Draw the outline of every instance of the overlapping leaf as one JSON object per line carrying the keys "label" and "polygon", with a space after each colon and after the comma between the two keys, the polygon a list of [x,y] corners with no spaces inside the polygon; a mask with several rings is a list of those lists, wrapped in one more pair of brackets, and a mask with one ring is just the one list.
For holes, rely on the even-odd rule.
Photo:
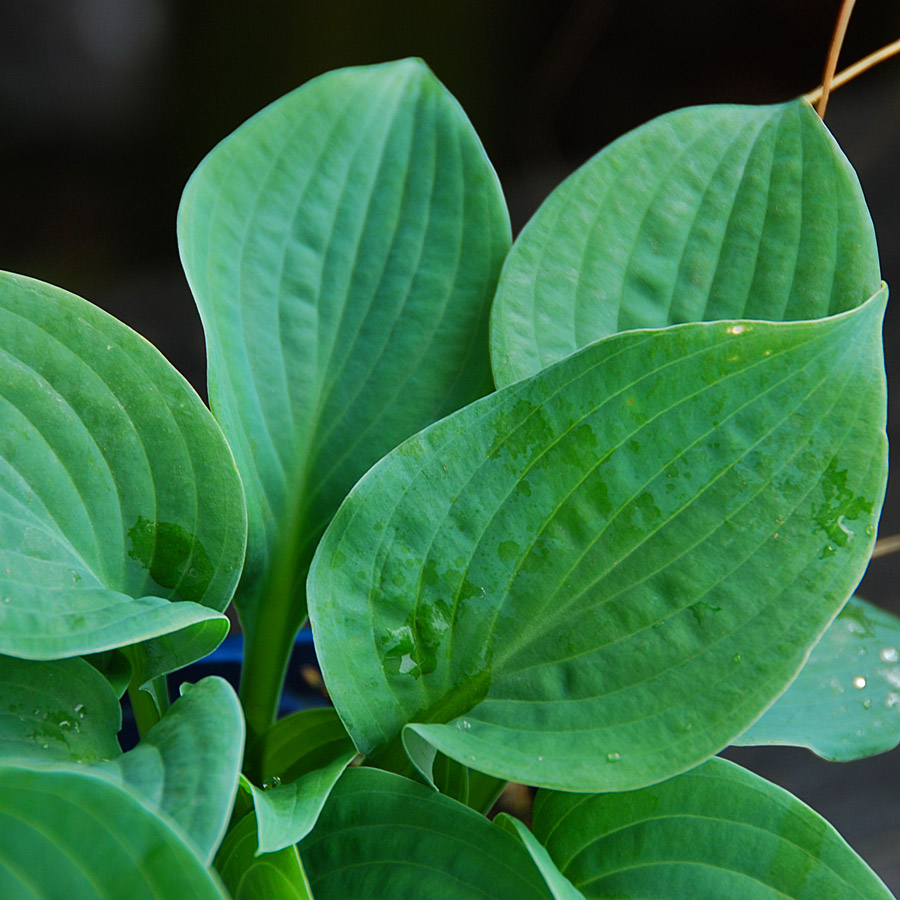
{"label": "overlapping leaf", "polygon": [[890,750],[900,743],[900,619],[854,596],[821,638],[795,681],[767,712],[733,743],[739,745],[784,744],[806,747],[828,760],[852,760]]}
{"label": "overlapping leaf", "polygon": [[398,900],[418,900],[423,897],[439,897],[443,900],[470,900],[482,897],[494,900],[550,900],[550,894],[521,843],[477,813],[436,792],[395,775],[374,769],[355,768],[347,770],[333,791],[314,830],[298,847],[315,900],[346,900],[350,898],[389,897]]}
{"label": "overlapping leaf", "polygon": [[249,813],[228,833],[216,858],[216,867],[234,900],[314,900],[296,847],[290,846],[278,852],[258,855],[256,815]]}
{"label": "overlapping leaf", "polygon": [[49,897],[64,897],[68,900],[95,900],[99,897],[126,897],[130,900],[170,900],[177,897],[189,897],[193,900],[229,900],[226,892],[217,879],[164,821],[147,810],[131,794],[100,778],[76,772],[32,770],[0,765],[0,895],[6,900],[44,900]]}
{"label": "overlapping leaf", "polygon": [[244,724],[238,700],[232,688],[220,677],[209,677],[194,685],[185,685],[183,694],[134,749],[97,769],[98,774],[122,786],[139,799],[150,809],[175,824],[200,857],[209,863],[225,832],[237,789],[244,744]]}
{"label": "overlapping leaf", "polygon": [[588,796],[539,791],[534,806],[534,832],[560,870],[586,898],[653,897],[662,900],[718,900],[725,897],[751,897],[755,900],[892,900],[890,891],[825,820],[784,790],[724,760],[714,758],[695,770],[666,782],[635,792]]}
{"label": "overlapping leaf", "polygon": [[121,726],[121,709],[116,695],[107,680],[93,667],[81,659],[27,661],[0,655],[0,757],[5,761],[29,762],[38,764],[59,763],[92,763],[119,756],[121,752],[116,736]]}
{"label": "overlapping leaf", "polygon": [[24,658],[47,659],[91,653],[171,634],[164,653],[172,664],[184,664],[214,649],[228,628],[223,611],[238,580],[245,544],[245,513],[239,477],[221,431],[192,389],[152,346],[122,324],[85,301],[52,286],[5,273],[0,282],[0,652]]}
{"label": "overlapping leaf", "polygon": [[247,765],[260,774],[262,789],[248,782],[259,826],[258,845],[263,852],[277,851],[296,843],[306,836],[312,828],[332,788],[357,753],[341,722],[332,708],[302,710],[280,720],[260,739],[247,755]]}
{"label": "overlapping leaf", "polygon": [[855,307],[878,289],[880,269],[872,223],[855,173],[817,115],[804,100],[773,106],[709,106],[677,110],[626,134],[588,162],[550,195],[516,241],[505,265],[492,312],[492,361],[498,386],[523,378],[593,341],[618,331],[716,319],[800,320],[829,316]]}
{"label": "overlapping leaf", "polygon": [[358,482],[324,537],[309,575],[310,610],[319,658],[332,698],[359,750],[390,758],[406,725],[448,756],[501,778],[571,790],[622,790],[658,781],[699,763],[747,728],[796,675],[809,651],[856,584],[868,560],[885,483],[884,388],[880,335],[884,291],[857,309],[829,319],[797,323],[704,323],[612,336],[459,412],[404,443]]}
{"label": "overlapping leaf", "polygon": [[[268,107],[215,148],[199,167],[186,188],[179,216],[179,242],[184,263],[207,333],[210,402],[234,449],[249,497],[250,539],[246,569],[237,598],[252,654],[282,655],[305,614],[303,581],[316,541],[347,490],[372,463],[411,433],[485,392],[490,386],[487,340],[488,308],[510,240],[508,218],[497,179],[474,132],[455,100],[418,60],[341,70],[322,76]],[[266,650],[254,646],[259,598],[266,598]],[[246,697],[249,721],[259,733],[268,717],[255,711],[256,698]]]}

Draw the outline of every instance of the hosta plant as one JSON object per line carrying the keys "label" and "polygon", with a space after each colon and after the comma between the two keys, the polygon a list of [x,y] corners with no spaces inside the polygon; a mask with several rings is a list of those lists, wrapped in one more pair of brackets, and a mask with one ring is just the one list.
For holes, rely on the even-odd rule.
{"label": "hosta plant", "polygon": [[[419,60],[332,71],[272,104],[215,147],[187,183],[177,222],[181,257],[206,330],[210,411],[153,347],[95,306],[56,287],[8,273],[0,285],[0,897],[458,898],[889,898],[888,890],[827,823],[795,797],[715,754],[731,744],[799,744],[831,759],[857,759],[900,742],[900,621],[852,596],[872,551],[887,471],[881,323],[886,301],[871,222],[856,175],[812,107],[802,99],[768,107],[712,106],[677,111],[646,124],[603,150],[554,191],[513,244],[502,189],[463,110]],[[332,705],[275,719],[290,648],[307,616]],[[241,698],[217,676],[179,687],[178,669],[209,654],[225,637],[232,599],[244,630]],[[487,814],[508,781],[537,787],[532,823]],[[126,691],[142,738],[124,754],[116,740]]]}

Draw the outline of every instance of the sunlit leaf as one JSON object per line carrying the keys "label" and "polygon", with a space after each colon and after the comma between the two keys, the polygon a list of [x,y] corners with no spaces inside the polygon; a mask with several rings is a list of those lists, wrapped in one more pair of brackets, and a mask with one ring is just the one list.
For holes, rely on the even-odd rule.
{"label": "sunlit leaf", "polygon": [[798,673],[808,652],[855,587],[868,561],[886,477],[884,378],[880,337],[884,291],[857,309],[829,319],[794,323],[704,323],[615,335],[460,411],[409,440],[370,471],[355,487],[321,542],[309,579],[311,617],[320,664],[333,701],[359,750],[394,768],[404,726],[463,764],[509,780],[579,791],[628,789],[658,781],[698,764],[746,729]]}
{"label": "sunlit leaf", "polygon": [[664,115],[625,135],[585,164],[551,194],[519,236],[503,271],[493,309],[491,329],[492,362],[498,386],[532,374],[593,341],[618,331],[716,319],[800,320],[828,316],[853,308],[877,290],[881,278],[872,223],[855,173],[818,116],[804,100],[771,106],[709,106],[683,109]]}
{"label": "sunlit leaf", "polygon": [[851,760],[887,751],[900,744],[900,619],[854,596],[816,645],[796,680],[766,713],[733,743],[739,745],[784,744],[806,747],[828,760]]}
{"label": "sunlit leaf", "polygon": [[[2,273],[0,285],[0,652],[28,659],[48,659],[92,653],[171,635],[164,652],[182,664],[211,651],[229,627],[223,611],[239,577],[245,542],[245,517],[240,480],[222,433],[193,390],[151,345],[118,321],[82,299],[45,283]],[[150,642],[146,652],[160,654]]]}
{"label": "sunlit leaf", "polygon": [[[491,386],[487,347],[488,308],[510,240],[508,217],[498,181],[471,126],[455,100],[419,60],[329,72],[270,105],[218,145],[201,164],[186,187],[179,215],[179,246],[207,334],[210,403],[233,447],[247,492],[251,524],[247,564],[236,600],[252,654],[282,655],[306,612],[302,583],[317,540],[344,495],[369,466],[406,436],[485,392]],[[271,700],[244,696],[249,723],[258,734],[272,711],[255,708]],[[268,626],[256,647],[258,605],[264,596]]]}
{"label": "sunlit leaf", "polygon": [[590,796],[538,791],[534,811],[534,832],[562,873],[588,900],[617,897],[652,897],[661,900],[720,900],[724,898],[753,898],[757,900],[891,900],[892,894],[826,821],[788,792],[725,760],[713,759],[693,771],[640,791]]}

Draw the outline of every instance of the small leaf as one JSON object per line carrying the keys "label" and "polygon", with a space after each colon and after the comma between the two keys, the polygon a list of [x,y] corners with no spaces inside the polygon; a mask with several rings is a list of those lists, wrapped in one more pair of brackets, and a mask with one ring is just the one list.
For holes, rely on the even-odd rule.
{"label": "small leaf", "polygon": [[889,900],[893,895],[826,821],[788,792],[727,761],[716,758],[685,774],[640,791],[588,796],[539,791],[534,806],[534,832],[560,870],[588,900],[615,897],[653,897],[662,900],[714,900],[743,897],[768,900]]}
{"label": "small leaf", "polygon": [[82,659],[72,659],[35,662],[0,655],[0,760],[34,764],[71,763],[85,764],[118,757],[121,752],[116,736],[121,727],[121,709],[114,691],[102,675]]}
{"label": "small leaf", "polygon": [[354,746],[333,707],[321,707],[300,710],[281,719],[249,747],[246,754],[246,770],[257,774],[263,783],[276,776],[281,783],[287,783],[332,762],[337,757]]}
{"label": "small leaf", "polygon": [[262,852],[277,851],[297,842],[307,835],[314,825],[331,790],[344,770],[357,755],[356,750],[334,710],[330,708],[313,708],[299,711],[278,721],[267,733],[257,740],[247,755],[245,769],[260,773],[262,789],[247,781],[247,787],[251,792],[259,828],[258,843]]}
{"label": "small leaf", "polygon": [[50,659],[98,652],[172,634],[168,645],[193,645],[193,659],[211,651],[224,636],[228,621],[219,613],[226,607],[239,576],[245,541],[245,513],[239,476],[220,430],[193,390],[151,345],[118,321],[82,299],[47,284],[8,274],[0,276],[0,652],[28,659]]}
{"label": "small leaf", "polygon": [[132,665],[125,652],[118,650],[109,650],[94,654],[87,655],[83,658],[104,676],[120,700],[124,695],[132,678],[133,670]]}
{"label": "small leaf", "polygon": [[400,446],[359,481],[319,545],[309,578],[310,610],[319,661],[334,704],[359,749],[375,764],[393,766],[404,726],[467,766],[510,780],[577,791],[630,789],[669,777],[703,761],[743,732],[796,676],[811,648],[855,587],[868,561],[886,478],[885,407],[880,328],[885,298],[883,291],[857,309],[825,320],[790,323],[702,323],[612,336],[443,420]]}
{"label": "small leaf", "polygon": [[555,900],[584,900],[584,897],[559,870],[546,850],[522,822],[505,813],[499,813],[494,820],[495,824],[516,836],[523,844],[543,877]]}
{"label": "small leaf", "polygon": [[492,361],[496,383],[502,386],[532,374],[593,341],[618,331],[716,319],[802,320],[828,316],[854,308],[879,288],[880,276],[874,230],[856,174],[815,112],[804,100],[773,106],[703,106],[666,114],[623,136],[584,165],[549,196],[518,238],[505,264],[493,307],[491,327]]}
{"label": "small leaf", "polygon": [[732,743],[739,745],[783,744],[806,747],[826,759],[838,761],[852,760],[888,751],[900,744],[900,619],[856,597],[852,597],[815,647],[796,680],[764,715]]}
{"label": "small leaf", "polygon": [[90,774],[64,771],[38,771],[4,765],[0,767],[0,895],[6,900],[44,900],[64,896],[67,900],[97,900],[99,885],[109,886],[113,896],[137,900],[169,900],[188,897],[192,900],[229,900],[222,885],[164,821],[147,810],[126,791]]}
{"label": "small leaf", "polygon": [[393,900],[418,900],[423,897],[438,897],[442,900],[470,900],[474,897],[489,897],[493,900],[550,900],[550,894],[521,843],[470,809],[426,787],[377,769],[348,768],[329,798],[314,830],[298,847],[316,900],[344,900],[348,898],[389,897]]}
{"label": "small leaf", "polygon": [[[374,462],[409,434],[486,392],[491,386],[487,346],[488,309],[510,240],[508,216],[496,175],[460,106],[419,60],[330,71],[269,106],[217,146],[199,166],[186,188],[179,213],[178,233],[182,258],[207,334],[210,403],[234,450],[248,495],[250,533],[247,563],[236,600],[252,654],[273,654],[275,639],[287,646],[305,616],[304,577],[319,536],[350,487]],[[255,648],[256,621],[262,596],[274,622]],[[250,699],[246,714],[254,731],[267,724]]]}
{"label": "small leaf", "polygon": [[134,749],[95,770],[100,775],[120,785],[142,801],[149,810],[160,814],[178,827],[200,857],[209,864],[226,830],[236,794],[244,744],[244,725],[239,702],[230,684],[214,675],[192,685],[184,685],[182,695]]}
{"label": "small leaf", "polygon": [[296,846],[290,846],[278,852],[258,855],[256,816],[252,812],[246,816],[228,833],[216,858],[215,865],[234,900],[314,900]]}

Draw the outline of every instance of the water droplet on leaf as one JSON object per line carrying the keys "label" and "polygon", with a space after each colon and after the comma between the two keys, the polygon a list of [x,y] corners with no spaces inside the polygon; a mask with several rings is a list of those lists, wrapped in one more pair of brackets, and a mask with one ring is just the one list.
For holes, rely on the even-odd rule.
{"label": "water droplet on leaf", "polygon": [[853,680],[853,684],[856,689],[862,689],[866,687],[867,681],[864,676],[856,676]]}

